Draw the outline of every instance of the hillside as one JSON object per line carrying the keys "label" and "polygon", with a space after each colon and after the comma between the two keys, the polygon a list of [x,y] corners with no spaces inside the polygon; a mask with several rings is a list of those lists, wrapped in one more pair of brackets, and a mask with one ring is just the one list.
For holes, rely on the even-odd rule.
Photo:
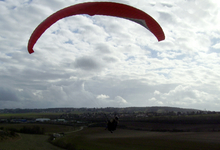
{"label": "hillside", "polygon": [[46,113],[44,112],[51,113],[71,113],[78,112],[76,113],[94,112],[105,112],[114,113],[112,112],[120,113],[124,113],[143,112],[152,112],[157,113],[176,112],[187,113],[200,111],[202,110],[190,109],[185,108],[169,107],[164,107],[154,106],[152,107],[131,107],[119,108],[115,107],[97,108],[55,108],[37,109],[0,109],[0,113],[4,114],[7,113]]}

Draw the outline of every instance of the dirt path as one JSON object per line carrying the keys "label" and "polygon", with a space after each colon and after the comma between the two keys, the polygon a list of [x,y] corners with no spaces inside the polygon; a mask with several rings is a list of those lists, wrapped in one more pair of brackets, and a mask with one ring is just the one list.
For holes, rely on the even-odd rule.
{"label": "dirt path", "polygon": [[81,126],[80,129],[73,131],[67,132],[63,132],[66,134],[77,132],[78,132],[84,129],[84,126]]}

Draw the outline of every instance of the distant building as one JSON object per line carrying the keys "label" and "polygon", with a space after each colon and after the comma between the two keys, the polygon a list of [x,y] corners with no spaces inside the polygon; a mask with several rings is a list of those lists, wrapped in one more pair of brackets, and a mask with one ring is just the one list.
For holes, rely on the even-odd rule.
{"label": "distant building", "polygon": [[148,117],[148,115],[144,114],[139,114],[135,116],[137,117],[135,118],[141,118]]}
{"label": "distant building", "polygon": [[11,122],[16,123],[26,123],[27,121],[27,119],[12,119]]}
{"label": "distant building", "polygon": [[66,120],[64,119],[57,119],[57,122],[66,122]]}
{"label": "distant building", "polygon": [[46,122],[51,120],[48,118],[38,118],[34,121],[39,122]]}

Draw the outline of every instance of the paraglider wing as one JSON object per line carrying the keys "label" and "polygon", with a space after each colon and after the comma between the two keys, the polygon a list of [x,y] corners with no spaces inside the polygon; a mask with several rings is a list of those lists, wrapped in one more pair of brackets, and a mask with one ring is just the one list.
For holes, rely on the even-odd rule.
{"label": "paraglider wing", "polygon": [[28,51],[30,54],[34,52],[33,48],[35,44],[42,34],[53,24],[59,20],[63,18],[68,17],[73,15],[86,14],[93,16],[94,15],[104,15],[118,17],[128,19],[137,23],[143,26],[149,30],[155,35],[158,40],[159,41],[164,40],[165,36],[163,31],[159,24],[150,16],[144,12],[140,10],[130,6],[118,3],[110,2],[86,2],[88,3],[83,3],[67,7],[56,12],[50,16],[46,19],[40,24],[38,26],[34,31],[31,36],[29,40],[28,47]]}

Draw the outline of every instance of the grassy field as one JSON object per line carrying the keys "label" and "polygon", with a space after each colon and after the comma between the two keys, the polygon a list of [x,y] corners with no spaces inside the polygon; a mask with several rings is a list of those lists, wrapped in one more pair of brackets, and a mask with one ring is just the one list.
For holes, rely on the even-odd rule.
{"label": "grassy field", "polygon": [[182,131],[189,132],[187,131],[194,132],[205,132],[220,131],[220,127],[219,124],[193,124],[187,123],[189,124],[173,123],[157,123],[139,122],[125,122],[121,121],[119,125],[122,126],[124,126],[129,129],[143,130],[152,131]]}
{"label": "grassy field", "polygon": [[0,142],[0,150],[61,150],[61,148],[59,148],[53,145],[48,142],[47,143],[48,137],[47,135],[36,135],[24,134],[20,134],[20,138],[18,138],[15,140],[10,141]]}
{"label": "grassy field", "polygon": [[44,124],[0,124],[0,127],[4,127],[2,128],[5,129],[13,128],[18,130],[25,126],[28,127],[34,126],[38,126],[45,129],[45,135],[40,135],[24,134],[20,134],[19,132],[19,136],[13,139],[8,140],[4,141],[0,141],[0,150],[60,150],[61,148],[55,146],[48,142],[49,136],[48,134],[52,133],[56,133],[63,132],[67,134],[79,129],[71,126],[56,125]]}
{"label": "grassy field", "polygon": [[86,128],[84,130],[67,135],[62,138],[58,139],[53,142],[56,144],[64,145],[70,143],[78,149],[95,150],[113,150],[111,149],[118,150],[177,150],[175,149],[182,150],[208,150],[206,149],[219,150],[220,148],[220,132],[199,132],[195,133],[191,132],[181,132],[177,133],[165,132],[149,132],[145,131],[127,130],[119,129],[112,134],[110,132],[106,131],[102,128]]}
{"label": "grassy field", "polygon": [[19,130],[25,126],[25,127],[29,127],[38,126],[42,128],[44,128],[45,133],[47,134],[51,133],[64,132],[70,132],[78,129],[76,128],[78,127],[68,126],[61,125],[45,124],[24,124],[20,123],[22,124],[0,124],[0,128],[3,127],[4,129],[8,129],[13,128]]}
{"label": "grassy field", "polygon": [[0,114],[0,118],[3,118],[1,119],[6,118],[4,119],[13,118],[26,118],[26,119],[30,118],[34,119],[32,118],[48,118],[46,117],[51,118],[58,116],[59,116],[63,113],[12,113],[14,114],[9,113],[7,114]]}
{"label": "grassy field", "polygon": [[[69,126],[51,125],[45,125],[39,124],[39,126],[44,127],[49,133],[58,132],[67,132],[64,136],[53,141],[53,144],[62,146],[67,148],[68,147],[73,149],[75,148],[78,150],[113,150],[111,149],[118,150],[177,150],[208,150],[206,149],[215,150],[220,150],[220,132],[154,132],[131,130],[121,129],[117,129],[113,134],[99,127],[84,128],[83,130],[76,132],[70,132],[75,130]],[[60,148],[53,145],[48,142],[49,135],[37,135],[23,134],[19,134],[20,136],[13,140],[3,141],[5,142],[0,142],[0,150],[58,150],[62,148]],[[8,127],[21,127],[25,124],[11,124],[13,125],[8,125]],[[7,124],[3,127],[6,128]]]}

